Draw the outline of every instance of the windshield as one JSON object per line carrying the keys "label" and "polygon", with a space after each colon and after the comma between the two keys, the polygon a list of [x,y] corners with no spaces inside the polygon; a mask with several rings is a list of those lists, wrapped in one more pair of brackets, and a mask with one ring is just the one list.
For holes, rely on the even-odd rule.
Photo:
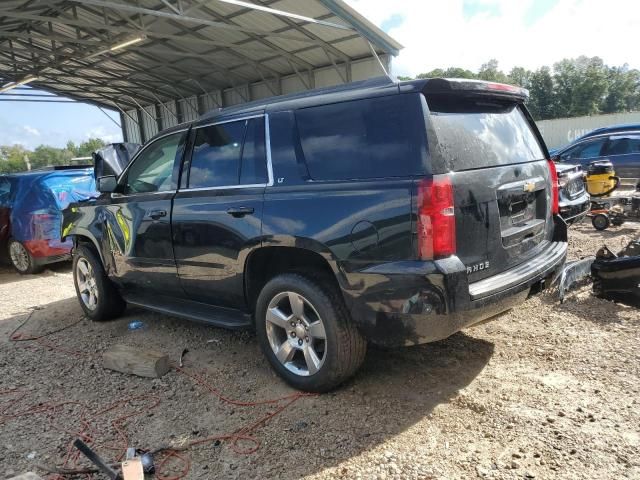
{"label": "windshield", "polygon": [[484,100],[456,99],[443,96],[428,99],[431,123],[435,132],[438,146],[439,170],[445,171],[456,171],[528,162],[544,159],[545,155],[526,117],[518,104]]}

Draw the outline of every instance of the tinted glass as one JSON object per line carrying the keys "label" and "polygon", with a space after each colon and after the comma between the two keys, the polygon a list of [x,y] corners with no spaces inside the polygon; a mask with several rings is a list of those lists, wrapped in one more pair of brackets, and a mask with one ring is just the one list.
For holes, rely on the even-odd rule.
{"label": "tinted glass", "polygon": [[544,159],[545,156],[527,119],[517,104],[486,100],[456,99],[444,95],[426,99],[431,113],[431,120],[438,144],[438,158],[442,163],[437,170],[454,171],[520,163]]}
{"label": "tinted glass", "polygon": [[612,137],[608,145],[607,150],[607,155],[622,155],[640,152],[640,137]]}
{"label": "tinted glass", "polygon": [[567,161],[585,159],[596,158],[600,156],[600,153],[605,141],[604,139],[598,139],[598,140],[583,142],[569,149],[559,157],[562,162]]}
{"label": "tinted glass", "polygon": [[200,128],[196,132],[189,177],[189,188],[196,188],[238,185],[240,160],[242,152],[242,146],[245,130],[246,121],[244,121],[234,122]]}
{"label": "tinted glass", "polygon": [[296,110],[296,118],[302,149],[310,177],[315,180],[340,180],[406,176],[421,173],[424,126],[418,95],[395,95],[391,96],[353,101]]}
{"label": "tinted glass", "polygon": [[11,190],[12,184],[8,178],[4,178],[0,177],[0,203],[8,202],[11,192]]}
{"label": "tinted glass", "polygon": [[129,169],[127,175],[127,184],[125,188],[125,193],[142,193],[168,191],[174,189],[173,180],[173,169],[178,149],[183,132],[166,136],[155,141],[143,150],[141,154],[134,160]]}
{"label": "tinted glass", "polygon": [[240,176],[240,185],[264,184],[268,181],[265,144],[265,129],[264,118],[258,118],[249,120],[246,133],[242,156]]}

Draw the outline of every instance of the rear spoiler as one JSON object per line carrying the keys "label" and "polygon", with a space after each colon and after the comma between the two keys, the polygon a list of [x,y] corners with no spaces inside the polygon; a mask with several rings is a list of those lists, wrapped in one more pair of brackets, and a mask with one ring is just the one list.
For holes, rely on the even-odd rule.
{"label": "rear spoiler", "polygon": [[437,78],[427,80],[423,89],[423,94],[448,94],[453,93],[466,94],[472,96],[486,96],[503,98],[523,102],[529,98],[529,94],[528,90],[520,87],[500,83],[468,79],[453,79]]}

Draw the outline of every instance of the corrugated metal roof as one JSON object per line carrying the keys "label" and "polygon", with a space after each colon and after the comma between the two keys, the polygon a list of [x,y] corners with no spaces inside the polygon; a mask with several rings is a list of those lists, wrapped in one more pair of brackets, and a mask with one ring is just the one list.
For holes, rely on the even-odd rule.
{"label": "corrugated metal roof", "polygon": [[[340,0],[139,0],[135,2],[120,0],[2,0],[0,4],[0,85],[34,75],[39,78],[30,85],[104,106],[126,110],[206,93],[232,89],[248,91],[255,82],[278,81],[294,74],[308,87],[308,73],[317,69],[331,67],[341,76],[351,62],[371,56],[371,44],[379,54],[394,55],[403,47]],[[135,40],[130,46],[109,50],[126,42]]]}

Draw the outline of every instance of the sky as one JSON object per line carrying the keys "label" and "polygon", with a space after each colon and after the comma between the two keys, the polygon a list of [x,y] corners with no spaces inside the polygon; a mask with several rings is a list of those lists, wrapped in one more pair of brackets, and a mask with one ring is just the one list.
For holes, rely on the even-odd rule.
{"label": "sky", "polygon": [[[393,62],[393,74],[412,76],[434,69],[455,66],[477,71],[483,63],[493,58],[498,60],[500,68],[507,72],[515,65],[533,69],[552,64],[564,58],[574,58],[581,55],[601,56],[608,65],[630,64],[632,68],[640,68],[640,55],[636,42],[640,28],[640,0],[366,0],[345,0],[352,6],[406,47]],[[19,143],[31,149],[41,144],[63,147],[69,139],[78,144],[91,137],[99,137],[108,142],[122,141],[120,128],[95,107],[83,104],[25,103],[0,102],[0,145]],[[119,123],[119,114],[112,117]]]}

